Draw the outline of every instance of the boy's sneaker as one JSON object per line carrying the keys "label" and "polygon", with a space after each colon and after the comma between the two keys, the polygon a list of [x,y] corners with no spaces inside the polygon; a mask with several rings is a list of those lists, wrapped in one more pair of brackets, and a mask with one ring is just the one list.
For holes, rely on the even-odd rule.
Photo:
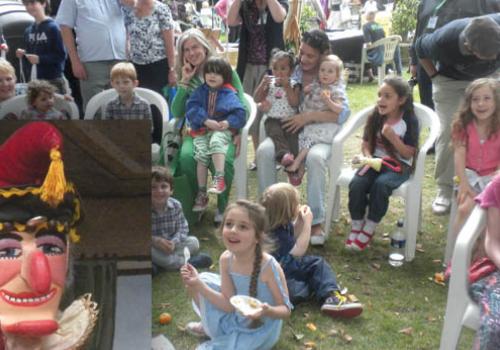
{"label": "boy's sneaker", "polygon": [[216,194],[220,194],[225,191],[226,188],[224,176],[214,176],[213,179],[212,183],[212,187],[208,189],[208,192],[211,193]]}
{"label": "boy's sneaker", "polygon": [[202,253],[200,253],[196,255],[191,257],[188,262],[193,266],[196,268],[209,268],[212,264],[212,260],[210,256],[206,254]]}
{"label": "boy's sneaker", "polygon": [[331,317],[347,318],[351,318],[355,317],[359,315],[363,312],[363,307],[361,303],[351,301],[348,297],[343,295],[338,291],[334,291],[331,296],[327,298],[321,307],[321,312]]}
{"label": "boy's sneaker", "polygon": [[201,212],[205,211],[208,205],[209,199],[206,193],[202,192],[198,192],[197,197],[196,195],[195,203],[192,209],[193,212]]}

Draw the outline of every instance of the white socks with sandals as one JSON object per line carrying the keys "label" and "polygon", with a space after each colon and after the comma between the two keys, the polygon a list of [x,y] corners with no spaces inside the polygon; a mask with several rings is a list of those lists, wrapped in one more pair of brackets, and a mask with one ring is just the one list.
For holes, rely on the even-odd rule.
{"label": "white socks with sandals", "polygon": [[353,220],[351,224],[351,231],[345,243],[346,248],[355,250],[360,251],[364,250],[367,246],[371,240],[373,236],[378,223],[368,219],[366,221],[360,220]]}

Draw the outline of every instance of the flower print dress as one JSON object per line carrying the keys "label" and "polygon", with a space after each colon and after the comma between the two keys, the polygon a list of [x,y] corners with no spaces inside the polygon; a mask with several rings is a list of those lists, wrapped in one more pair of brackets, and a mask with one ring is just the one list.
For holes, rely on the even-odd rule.
{"label": "flower print dress", "polygon": [[[274,319],[266,317],[262,318],[263,324],[256,328],[249,328],[250,320],[237,312],[227,313],[219,309],[202,296],[200,296],[200,310],[195,305],[195,311],[200,315],[204,330],[212,340],[203,343],[198,346],[197,350],[264,350],[271,349],[278,341],[280,336],[283,321],[279,319]],[[257,298],[262,302],[271,305],[277,305],[267,284],[261,281],[260,274],[267,268],[271,268],[275,279],[277,283],[286,305],[291,309],[293,309],[280,278],[277,266],[279,266],[278,262],[271,256],[263,265],[258,279],[257,294]],[[229,270],[230,276],[235,287],[235,295],[248,295],[251,276],[236,273],[231,271],[231,265],[233,257],[231,256],[229,263]],[[201,273],[200,278],[211,288],[218,291],[221,291],[221,284],[220,275],[212,273]]]}

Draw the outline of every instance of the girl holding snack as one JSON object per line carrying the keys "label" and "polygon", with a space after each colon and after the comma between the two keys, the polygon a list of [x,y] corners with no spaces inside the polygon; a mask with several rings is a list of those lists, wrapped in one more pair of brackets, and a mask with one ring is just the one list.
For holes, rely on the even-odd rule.
{"label": "girl holding snack", "polygon": [[[260,205],[246,200],[240,200],[229,205],[225,212],[221,228],[222,240],[227,250],[223,252],[220,258],[220,275],[209,273],[198,274],[197,270],[188,263],[181,268],[181,276],[188,291],[193,298],[196,312],[201,318],[201,323],[192,322],[187,325],[188,331],[201,335],[206,335],[211,339],[201,345],[196,349],[270,349],[279,341],[282,325],[282,319],[289,317],[292,307],[289,298],[284,274],[278,262],[270,255],[266,253],[266,240],[267,220],[264,208]],[[249,303],[247,308],[256,309],[254,313],[238,313],[229,299],[234,295],[249,296],[258,299],[260,303]]]}
{"label": "girl holding snack", "polygon": [[381,158],[385,161],[379,172],[367,166],[362,167],[356,174],[349,185],[349,211],[352,219],[350,232],[345,244],[345,248],[361,251],[367,247],[373,237],[376,227],[388,210],[389,198],[393,191],[409,178],[418,145],[419,126],[414,111],[412,94],[408,83],[399,77],[387,77],[379,88],[377,104],[366,123],[363,136],[362,155],[368,158]]}
{"label": "girl holding snack", "polygon": [[283,128],[282,123],[283,120],[296,114],[299,101],[299,89],[291,85],[290,77],[293,70],[295,60],[292,53],[276,49],[272,53],[270,64],[272,75],[265,75],[255,91],[254,99],[258,106],[259,110],[268,115],[265,124],[266,135],[272,139],[275,147],[275,157],[277,162],[286,167],[292,164],[297,153],[297,134],[288,132]]}
{"label": "girl holding snack", "polygon": [[[345,87],[341,75],[343,71],[343,64],[339,57],[335,55],[328,55],[320,62],[319,75],[318,79],[311,84],[304,87],[305,98],[300,107],[301,112],[307,112],[330,111],[340,114],[344,108],[343,105],[345,98]],[[286,169],[289,174],[290,183],[296,186],[300,185],[303,176],[305,172],[305,160],[311,147],[317,144],[322,143],[331,144],[335,135],[339,128],[339,124],[332,122],[321,122],[319,123],[307,124],[299,134],[299,153],[293,163],[289,165]]]}

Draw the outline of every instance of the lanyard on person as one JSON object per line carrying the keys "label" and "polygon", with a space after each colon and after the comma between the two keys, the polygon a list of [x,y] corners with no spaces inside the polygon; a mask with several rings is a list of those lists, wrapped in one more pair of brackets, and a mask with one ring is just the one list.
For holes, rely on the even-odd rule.
{"label": "lanyard on person", "polygon": [[427,29],[435,29],[437,24],[438,18],[437,12],[443,7],[447,0],[442,0],[434,9],[432,16],[430,17],[428,22],[427,25]]}

